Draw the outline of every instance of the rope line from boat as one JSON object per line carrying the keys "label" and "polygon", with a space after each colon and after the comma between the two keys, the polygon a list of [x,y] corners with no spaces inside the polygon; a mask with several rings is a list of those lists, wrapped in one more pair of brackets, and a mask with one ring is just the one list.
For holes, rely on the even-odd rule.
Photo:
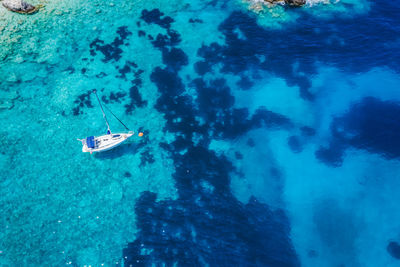
{"label": "rope line from boat", "polygon": [[120,122],[125,128],[126,130],[130,131],[130,130],[117,116],[103,103],[105,108]]}
{"label": "rope line from boat", "polygon": [[109,124],[106,117],[104,110],[103,111],[103,105],[119,122],[124,126],[127,131],[130,131],[130,129],[115,115],[105,104],[104,102],[102,106],[102,104],[99,97],[98,97],[96,89],[94,89],[93,92],[96,96],[100,106],[107,125],[108,127],[108,132],[110,132],[111,133]]}

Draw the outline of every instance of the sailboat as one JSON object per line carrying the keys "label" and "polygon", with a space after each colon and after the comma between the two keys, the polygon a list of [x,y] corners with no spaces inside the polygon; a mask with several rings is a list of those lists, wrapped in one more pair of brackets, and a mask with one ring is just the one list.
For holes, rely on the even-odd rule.
{"label": "sailboat", "polygon": [[[114,133],[111,132],[109,124],[107,118],[100,100],[95,89],[93,92],[95,94],[100,106],[105,121],[107,126],[107,131],[105,135],[99,136],[90,136],[83,139],[76,139],[82,142],[82,152],[90,152],[91,154],[94,152],[101,152],[109,150],[118,146],[132,136],[134,132],[129,130],[123,122],[119,119],[105,106],[112,115],[125,127],[128,132]],[[139,133],[139,136],[143,136],[143,133]]]}

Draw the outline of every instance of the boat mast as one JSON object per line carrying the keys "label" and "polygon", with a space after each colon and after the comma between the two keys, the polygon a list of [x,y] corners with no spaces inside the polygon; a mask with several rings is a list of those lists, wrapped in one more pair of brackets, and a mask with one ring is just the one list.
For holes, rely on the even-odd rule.
{"label": "boat mast", "polygon": [[94,88],[93,92],[96,96],[100,106],[103,114],[103,118],[104,118],[108,128],[107,130],[107,134],[111,134],[111,132],[109,124],[106,116],[104,111],[100,100],[97,94],[97,92]]}

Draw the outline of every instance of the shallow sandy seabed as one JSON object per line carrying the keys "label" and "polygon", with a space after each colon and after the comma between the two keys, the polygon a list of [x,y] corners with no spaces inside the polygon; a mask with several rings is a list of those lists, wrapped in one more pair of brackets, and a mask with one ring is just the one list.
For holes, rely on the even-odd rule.
{"label": "shallow sandy seabed", "polygon": [[[81,153],[81,145],[76,139],[103,131],[104,126],[99,109],[92,109],[82,117],[73,117],[71,110],[76,105],[72,102],[79,95],[91,89],[104,87],[108,90],[127,85],[113,78],[94,85],[90,80],[97,72],[82,77],[81,73],[71,74],[67,69],[72,66],[77,69],[86,67],[81,58],[89,56],[89,43],[99,36],[114,38],[116,27],[121,22],[121,17],[139,17],[141,1],[135,4],[115,0],[115,7],[119,12],[113,15],[113,7],[102,8],[101,1],[49,1],[36,15],[26,16],[9,12],[1,7],[2,24],[1,47],[0,102],[4,107],[0,113],[3,127],[1,131],[1,151],[7,151],[1,158],[1,203],[0,264],[22,264],[61,265],[71,261],[80,265],[120,262],[123,247],[135,238],[135,216],[134,211],[135,199],[145,190],[157,192],[159,199],[175,197],[175,189],[171,175],[174,170],[170,158],[157,145],[169,137],[162,134],[163,118],[147,108],[135,110],[134,117],[120,116],[135,131],[140,127],[152,130],[150,144],[155,163],[141,167],[139,148],[136,153],[125,153],[129,150],[135,151],[136,144],[141,142],[138,137],[133,138],[126,144],[117,149],[115,154],[91,155]],[[99,60],[92,64],[98,64],[96,69],[115,75],[114,70]],[[145,58],[137,57],[136,62],[148,71],[153,67],[144,64]],[[155,90],[146,92],[149,99],[154,99]],[[110,126],[116,131],[122,128],[113,121]],[[118,114],[123,114],[121,107],[115,106],[114,111]],[[147,2],[150,8],[155,4]]]}

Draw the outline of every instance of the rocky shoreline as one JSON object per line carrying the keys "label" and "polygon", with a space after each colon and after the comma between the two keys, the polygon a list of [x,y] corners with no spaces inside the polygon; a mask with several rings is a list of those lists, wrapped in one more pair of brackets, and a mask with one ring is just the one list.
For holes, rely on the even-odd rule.
{"label": "rocky shoreline", "polygon": [[304,5],[306,4],[306,0],[263,0],[265,1],[272,4],[279,4],[283,3],[291,6],[295,6],[299,7]]}
{"label": "rocky shoreline", "polygon": [[263,12],[277,6],[286,6],[295,8],[297,7],[301,7],[309,3],[308,2],[307,0],[242,0],[243,2],[248,4],[248,9],[256,13]]}
{"label": "rocky shoreline", "polygon": [[37,12],[39,7],[32,5],[22,0],[3,0],[2,3],[3,6],[9,10],[15,12],[22,14],[32,14],[36,12]]}

